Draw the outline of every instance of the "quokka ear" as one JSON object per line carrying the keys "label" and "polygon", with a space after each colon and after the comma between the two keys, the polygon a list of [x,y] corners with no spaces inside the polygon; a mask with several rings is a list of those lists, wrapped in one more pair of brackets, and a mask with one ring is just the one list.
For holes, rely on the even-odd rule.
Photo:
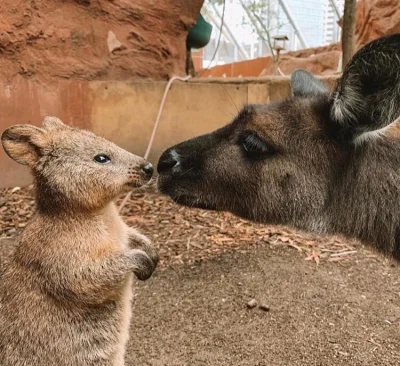
{"label": "quokka ear", "polygon": [[342,77],[339,81],[333,95],[333,102],[331,108],[331,116],[334,121],[339,124],[345,134],[351,138],[354,142],[358,142],[375,138],[384,133],[385,129],[400,117],[400,34],[395,34],[372,41],[357,52],[346,66]]}
{"label": "quokka ear", "polygon": [[311,73],[307,72],[306,70],[298,69],[292,73],[291,78],[291,88],[293,97],[311,97],[316,96],[322,94],[328,93],[328,91],[324,84],[318,79],[314,77]]}
{"label": "quokka ear", "polygon": [[59,118],[51,116],[46,116],[43,121],[42,126],[45,129],[49,131],[61,129],[66,128],[68,128],[68,126],[63,123]]}
{"label": "quokka ear", "polygon": [[17,162],[24,165],[33,166],[42,155],[42,151],[49,144],[47,133],[44,129],[25,124],[18,124],[10,127],[4,131],[1,137],[1,141],[4,149],[8,156]]}

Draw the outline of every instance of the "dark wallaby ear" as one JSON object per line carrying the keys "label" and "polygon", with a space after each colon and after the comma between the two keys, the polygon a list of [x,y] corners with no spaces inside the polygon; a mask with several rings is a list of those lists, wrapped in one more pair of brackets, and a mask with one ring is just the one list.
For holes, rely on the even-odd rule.
{"label": "dark wallaby ear", "polygon": [[324,85],[320,80],[316,78],[310,73],[304,70],[300,69],[293,72],[291,76],[291,81],[292,97],[310,97],[315,96],[321,94],[327,93],[328,91]]}
{"label": "dark wallaby ear", "polygon": [[362,140],[380,135],[384,128],[388,126],[400,116],[400,34],[395,34],[372,41],[357,52],[347,65],[333,95],[333,103],[331,109],[331,115],[333,119],[347,130],[347,134],[354,140]]}
{"label": "dark wallaby ear", "polygon": [[10,127],[3,132],[1,139],[2,144],[5,151],[12,159],[21,164],[33,166],[41,155],[41,150],[48,144],[47,133],[45,130],[34,126],[21,124]]}
{"label": "dark wallaby ear", "polygon": [[69,127],[63,123],[59,118],[51,116],[46,116],[42,124],[43,128],[49,131],[62,129],[67,128]]}

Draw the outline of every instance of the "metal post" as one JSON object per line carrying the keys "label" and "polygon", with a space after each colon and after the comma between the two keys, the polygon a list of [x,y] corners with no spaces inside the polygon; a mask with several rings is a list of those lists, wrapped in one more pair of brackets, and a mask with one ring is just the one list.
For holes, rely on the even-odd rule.
{"label": "metal post", "polygon": [[202,10],[204,13],[220,32],[231,42],[235,45],[236,45],[243,59],[249,59],[249,57],[246,51],[242,48],[240,48],[240,44],[238,43],[236,39],[232,39],[232,38],[228,32],[226,32],[226,24],[223,25],[222,29],[220,29],[221,27],[221,23],[218,23],[218,22],[213,14],[205,8]]}
{"label": "metal post", "polygon": [[[254,27],[255,27],[256,31],[260,38],[262,38],[262,32],[257,24],[257,22],[252,15],[242,0],[240,0],[241,5],[244,10],[246,13],[248,18]],[[267,47],[269,50],[271,55],[273,55],[273,51],[269,44],[264,40],[262,40],[263,44],[267,45]]]}
{"label": "metal post", "polygon": [[[230,28],[225,21],[223,28],[229,35],[230,40],[237,46],[239,51],[242,55],[244,59],[249,59],[249,55],[248,54],[242,45],[237,40],[230,29]],[[213,4],[212,6],[215,12],[219,19],[221,19],[221,15],[215,5]]]}
{"label": "metal post", "polygon": [[292,25],[295,30],[296,33],[303,48],[307,48],[309,47],[300,29],[292,15],[287,4],[285,0],[279,0],[279,2],[289,21]]}
{"label": "metal post", "polygon": [[262,57],[263,55],[263,41],[260,37],[258,40],[258,57]]}
{"label": "metal post", "polygon": [[342,15],[341,15],[338,7],[335,0],[329,0],[330,3],[338,19],[340,19]]}

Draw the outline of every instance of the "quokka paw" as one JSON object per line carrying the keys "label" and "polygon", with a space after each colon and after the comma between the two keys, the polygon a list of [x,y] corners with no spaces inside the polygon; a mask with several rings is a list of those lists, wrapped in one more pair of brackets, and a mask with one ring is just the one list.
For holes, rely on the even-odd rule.
{"label": "quokka paw", "polygon": [[132,250],[132,258],[134,262],[134,266],[133,271],[135,275],[138,279],[143,281],[149,279],[156,268],[156,264],[145,251],[138,249],[134,249],[136,250]]}
{"label": "quokka paw", "polygon": [[156,249],[150,239],[136,231],[137,230],[132,230],[132,234],[130,238],[130,246],[132,249],[136,249],[144,251],[151,259],[156,267],[157,263],[158,265],[159,258],[158,253]]}

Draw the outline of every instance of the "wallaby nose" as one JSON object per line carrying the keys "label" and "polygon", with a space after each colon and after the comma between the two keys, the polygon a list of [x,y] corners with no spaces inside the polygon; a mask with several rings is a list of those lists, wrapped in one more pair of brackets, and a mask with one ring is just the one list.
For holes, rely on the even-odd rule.
{"label": "wallaby nose", "polygon": [[141,168],[142,173],[148,178],[151,178],[153,174],[154,170],[153,165],[150,163],[144,164]]}
{"label": "wallaby nose", "polygon": [[174,150],[168,150],[164,152],[160,158],[158,163],[157,168],[158,173],[164,173],[178,165],[179,165],[179,157],[178,153]]}

